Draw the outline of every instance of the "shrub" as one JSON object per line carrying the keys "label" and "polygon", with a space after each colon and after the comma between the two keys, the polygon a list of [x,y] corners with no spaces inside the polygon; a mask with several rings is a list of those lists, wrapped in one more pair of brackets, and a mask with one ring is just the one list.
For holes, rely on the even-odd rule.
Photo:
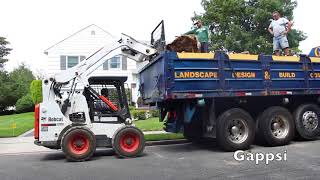
{"label": "shrub", "polygon": [[159,117],[159,110],[150,110],[151,117]]}
{"label": "shrub", "polygon": [[0,115],[11,115],[15,113],[17,111],[13,110],[2,110],[4,111],[0,111]]}
{"label": "shrub", "polygon": [[32,112],[34,109],[34,104],[33,102],[30,94],[28,94],[19,99],[16,103],[16,110],[18,113],[27,112]]}
{"label": "shrub", "polygon": [[30,85],[30,92],[32,100],[34,104],[38,104],[38,103],[42,102],[42,81],[40,80],[33,80]]}
{"label": "shrub", "polygon": [[129,110],[131,111],[136,110],[136,107],[134,106],[129,106]]}
{"label": "shrub", "polygon": [[146,115],[146,111],[144,110],[133,110],[132,113],[133,119],[138,120],[145,120],[147,118]]}

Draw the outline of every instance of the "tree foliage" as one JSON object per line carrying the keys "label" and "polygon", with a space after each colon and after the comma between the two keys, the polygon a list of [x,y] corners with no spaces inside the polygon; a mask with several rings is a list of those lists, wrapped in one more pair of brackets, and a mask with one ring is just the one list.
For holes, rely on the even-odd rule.
{"label": "tree foliage", "polygon": [[5,108],[9,106],[13,106],[15,103],[15,98],[13,93],[11,93],[11,88],[13,87],[13,83],[11,81],[7,72],[5,71],[0,71],[0,112],[4,110]]}
{"label": "tree foliage", "polygon": [[3,58],[8,55],[10,53],[11,49],[7,47],[6,47],[9,43],[10,42],[6,41],[6,38],[2,37],[0,37],[0,68],[4,67],[3,66],[3,62],[4,63],[8,61],[8,59]]}
{"label": "tree foliage", "polygon": [[0,111],[2,111],[6,109],[6,108],[10,106],[14,106],[18,100],[19,99],[24,96],[25,96],[29,93],[30,87],[29,89],[30,84],[34,78],[34,77],[31,71],[23,64],[9,73],[5,71],[0,71],[0,85],[1,83],[0,90]]}
{"label": "tree foliage", "polygon": [[[272,18],[272,12],[277,11],[285,17],[292,21],[293,19],[293,10],[296,8],[297,4],[296,0],[290,1],[292,0],[202,0],[202,5],[205,11],[203,14],[199,15],[196,14],[194,18],[201,19],[206,24],[210,26],[211,34],[211,44],[213,50],[224,49],[237,52],[248,51],[256,54],[261,53],[272,54],[272,37],[267,30]],[[294,29],[289,33],[288,37],[290,45],[293,49],[298,50],[299,42],[307,38],[302,31]]]}
{"label": "tree foliage", "polygon": [[24,96],[29,93],[30,88],[30,84],[35,78],[33,75],[31,70],[27,68],[24,64],[21,64],[18,68],[14,69],[9,75],[11,80],[13,84],[13,86],[11,90],[13,94],[14,94],[16,98],[15,102],[20,98]]}
{"label": "tree foliage", "polygon": [[33,80],[30,85],[30,93],[32,100],[34,104],[38,104],[38,103],[42,102],[42,81],[40,80]]}

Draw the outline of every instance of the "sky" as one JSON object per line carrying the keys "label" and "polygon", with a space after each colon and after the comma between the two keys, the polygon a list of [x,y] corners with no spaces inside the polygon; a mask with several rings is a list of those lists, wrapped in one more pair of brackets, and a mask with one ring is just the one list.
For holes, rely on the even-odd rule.
{"label": "sky", "polygon": [[[77,31],[91,24],[95,24],[107,31],[116,36],[125,33],[139,40],[150,40],[150,33],[157,24],[163,19],[165,22],[166,38],[170,41],[175,37],[189,30],[192,24],[191,19],[195,12],[202,14],[203,10],[200,4],[201,0],[118,0],[114,1],[106,0],[30,0],[26,1],[18,0],[0,0],[1,9],[0,36],[5,37],[11,43],[9,47],[13,49],[8,57],[9,61],[5,66],[6,70],[10,71],[23,62],[36,73],[44,70],[46,66],[44,50]],[[294,27],[303,31],[307,34],[308,39],[299,44],[304,53],[309,53],[311,48],[320,45],[319,20],[319,14],[320,0],[298,0],[298,6],[294,12]]]}

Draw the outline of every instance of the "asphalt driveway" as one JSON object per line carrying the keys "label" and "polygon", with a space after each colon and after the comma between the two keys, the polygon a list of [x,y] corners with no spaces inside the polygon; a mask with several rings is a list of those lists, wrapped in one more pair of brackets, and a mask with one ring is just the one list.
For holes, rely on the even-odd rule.
{"label": "asphalt driveway", "polygon": [[118,180],[133,179],[146,179],[150,180],[165,179],[181,179],[185,180],[192,179],[289,179],[319,179],[320,175],[320,140],[317,141],[301,142],[294,142],[289,145],[281,147],[270,147],[254,146],[250,151],[254,153],[259,152],[266,153],[275,152],[273,153],[287,151],[287,161],[278,161],[272,162],[268,165],[261,163],[257,165],[252,161],[247,161],[239,162],[233,159],[233,152],[223,152],[218,149],[214,143],[206,143],[201,145],[186,143],[188,144],[155,146],[147,147],[143,156],[131,159],[120,159],[115,156],[113,151],[109,149],[99,149],[92,160],[86,162],[76,163],[66,161],[62,152],[58,151],[37,152],[5,154],[0,155],[0,179],[5,180],[26,179],[24,180],[75,179],[104,179]]}

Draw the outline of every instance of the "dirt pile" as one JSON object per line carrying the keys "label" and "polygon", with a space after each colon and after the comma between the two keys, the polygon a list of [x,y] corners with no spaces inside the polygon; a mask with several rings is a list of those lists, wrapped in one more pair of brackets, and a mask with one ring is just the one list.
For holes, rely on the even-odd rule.
{"label": "dirt pile", "polygon": [[166,49],[170,51],[181,52],[199,52],[197,38],[193,35],[184,35],[177,37],[174,41],[166,46]]}

